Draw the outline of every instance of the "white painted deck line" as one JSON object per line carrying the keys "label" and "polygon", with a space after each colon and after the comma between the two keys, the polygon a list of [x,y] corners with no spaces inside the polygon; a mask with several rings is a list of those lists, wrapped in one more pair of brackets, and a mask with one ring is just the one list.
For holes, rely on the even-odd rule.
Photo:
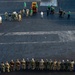
{"label": "white painted deck line", "polygon": [[50,0],[46,2],[40,2],[40,6],[46,6],[51,5],[49,6],[53,5],[51,6],[57,6],[58,4],[57,5],[57,0]]}
{"label": "white painted deck line", "polygon": [[58,34],[60,32],[58,31],[53,31],[47,32],[43,31],[40,31],[36,32],[10,32],[4,35],[6,36],[10,35],[8,36],[19,35],[39,35],[52,34]]}
{"label": "white painted deck line", "polygon": [[5,33],[0,33],[0,37],[1,36]]}
{"label": "white painted deck line", "polygon": [[9,36],[16,36],[29,35],[34,35],[32,37],[35,35],[43,35],[41,36],[45,35],[56,34],[59,36],[59,42],[58,40],[56,41],[48,41],[36,42],[37,41],[31,42],[24,42],[26,41],[22,42],[15,42],[3,43],[5,42],[1,43],[0,44],[0,45],[5,44],[36,44],[40,43],[38,44],[42,43],[40,44],[45,43],[55,43],[68,42],[75,42],[75,31],[39,31],[35,32],[14,32],[4,33],[0,33],[0,37],[1,36],[3,35],[4,37]]}
{"label": "white painted deck line", "polygon": [[75,31],[36,31],[34,32],[11,32],[5,33],[0,33],[0,35],[3,35],[4,34],[4,36],[10,36],[19,35],[17,36],[26,35],[44,35],[48,34],[46,35],[53,34],[58,34],[60,37],[60,35],[65,36],[73,36],[74,38]]}
{"label": "white painted deck line", "polygon": [[[53,43],[62,43],[64,41],[43,41],[41,42],[12,42],[4,43],[0,43],[0,45],[7,45],[10,44],[8,45],[15,44],[40,44]],[[67,41],[66,40],[66,42],[67,42]]]}

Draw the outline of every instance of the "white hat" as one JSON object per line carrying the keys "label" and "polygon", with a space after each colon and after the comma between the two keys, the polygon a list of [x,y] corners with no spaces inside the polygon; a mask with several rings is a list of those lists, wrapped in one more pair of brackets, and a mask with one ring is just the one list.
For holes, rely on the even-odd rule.
{"label": "white hat", "polygon": [[64,62],[64,60],[61,61]]}

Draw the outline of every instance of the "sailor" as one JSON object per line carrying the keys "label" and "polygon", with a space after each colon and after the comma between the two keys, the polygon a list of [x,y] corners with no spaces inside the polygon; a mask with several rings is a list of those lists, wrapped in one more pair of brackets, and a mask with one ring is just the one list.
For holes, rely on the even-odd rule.
{"label": "sailor", "polygon": [[47,9],[47,16],[49,16],[49,9]]}
{"label": "sailor", "polygon": [[64,71],[65,69],[65,62],[66,61],[62,60],[61,65],[61,70]]}
{"label": "sailor", "polygon": [[18,13],[16,11],[15,16],[15,20],[18,20]]}
{"label": "sailor", "polygon": [[66,13],[63,9],[62,17],[64,18],[64,16]]}
{"label": "sailor", "polygon": [[1,64],[1,72],[5,72],[5,65],[2,61]]}
{"label": "sailor", "polygon": [[67,72],[68,71],[70,70],[70,61],[67,59],[65,67]]}
{"label": "sailor", "polygon": [[49,68],[49,62],[47,58],[45,62],[44,63],[45,68],[44,66],[45,70],[48,70]]}
{"label": "sailor", "polygon": [[26,68],[26,62],[24,58],[23,58],[21,62],[22,68],[24,71]]}
{"label": "sailor", "polygon": [[66,18],[70,19],[71,12],[69,10],[68,15],[68,17]]}
{"label": "sailor", "polygon": [[54,60],[53,65],[53,70],[56,70],[57,66],[57,62],[58,61]]}
{"label": "sailor", "polygon": [[26,9],[26,15],[28,18],[29,14],[29,9]]}
{"label": "sailor", "polygon": [[10,72],[10,66],[8,62],[9,61],[6,61],[5,66],[5,68],[6,72]]}
{"label": "sailor", "polygon": [[15,20],[16,14],[15,16],[16,12],[15,10],[13,13],[12,11],[12,17],[11,15],[12,20]]}
{"label": "sailor", "polygon": [[44,68],[44,60],[42,58],[40,62],[39,61],[39,66],[40,70],[43,70]]}
{"label": "sailor", "polygon": [[20,70],[20,64],[21,64],[18,58],[16,61],[16,70]]}
{"label": "sailor", "polygon": [[12,14],[13,18],[13,20],[18,20],[18,15],[16,11],[15,10]]}
{"label": "sailor", "polygon": [[5,20],[8,20],[8,14],[9,13],[5,12]]}
{"label": "sailor", "polygon": [[44,13],[43,12],[39,13],[41,14],[41,18],[43,18]]}
{"label": "sailor", "polygon": [[23,15],[21,16],[25,16],[25,9],[22,10]]}
{"label": "sailor", "polygon": [[59,71],[61,68],[61,63],[60,59],[57,63],[57,70]]}
{"label": "sailor", "polygon": [[50,58],[49,65],[49,70],[53,70],[53,62]]}
{"label": "sailor", "polygon": [[63,11],[60,7],[59,10],[59,17],[61,17],[62,19]]}
{"label": "sailor", "polygon": [[13,18],[13,14],[9,13],[8,14],[8,19],[10,22]]}
{"label": "sailor", "polygon": [[22,21],[22,18],[21,14],[18,14],[18,20],[21,21]]}
{"label": "sailor", "polygon": [[54,14],[55,10],[55,8],[53,7],[51,7],[51,14]]}
{"label": "sailor", "polygon": [[35,62],[36,66],[36,70],[39,70],[39,60],[36,60]]}
{"label": "sailor", "polygon": [[74,60],[71,60],[70,63],[70,71],[73,71],[74,69],[74,64],[75,64]]}
{"label": "sailor", "polygon": [[2,24],[2,16],[0,16],[0,24]]}
{"label": "sailor", "polygon": [[30,12],[30,16],[34,15],[33,14],[33,10],[31,8]]}
{"label": "sailor", "polygon": [[52,6],[48,5],[47,9],[50,11],[51,7]]}
{"label": "sailor", "polygon": [[15,64],[13,60],[11,60],[10,63],[10,71],[14,71],[15,69],[15,65],[14,67]]}
{"label": "sailor", "polygon": [[29,69],[30,69],[31,65],[30,67],[30,62],[29,58],[27,58],[26,63],[26,68]]}
{"label": "sailor", "polygon": [[25,10],[27,5],[25,1],[24,3],[24,8]]}
{"label": "sailor", "polygon": [[31,63],[31,69],[34,70],[35,68],[35,62],[34,58],[32,58]]}

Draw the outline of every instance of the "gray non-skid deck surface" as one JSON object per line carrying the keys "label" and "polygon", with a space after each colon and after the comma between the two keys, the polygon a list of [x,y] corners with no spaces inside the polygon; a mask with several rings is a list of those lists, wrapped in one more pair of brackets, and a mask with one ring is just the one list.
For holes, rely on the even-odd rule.
{"label": "gray non-skid deck surface", "polygon": [[[17,58],[21,59],[24,58],[29,58],[31,59],[33,57],[38,59],[42,58],[47,59],[45,58],[52,59],[58,59],[62,60],[63,59],[74,59],[75,61],[75,12],[75,0],[58,0],[58,7],[56,7],[56,13],[60,7],[67,12],[68,11],[70,10],[72,12],[72,16],[70,20],[67,20],[67,16],[64,17],[66,18],[62,18],[62,19],[58,17],[58,14],[54,15],[55,16],[51,15],[48,17],[46,17],[46,12],[44,12],[44,19],[41,19],[40,16],[40,11],[45,11],[46,9],[46,7],[39,7],[39,13],[35,16],[26,18],[25,16],[22,21],[23,22],[14,22],[4,21],[4,16],[2,16],[3,18],[3,23],[4,24],[0,25],[0,62],[3,61],[5,62],[6,60],[10,61],[12,59],[16,60]],[[31,2],[28,0],[0,0],[0,14],[4,14],[5,11],[9,12],[16,11],[14,10],[19,11],[21,9],[23,9],[23,2],[26,1],[28,2],[29,1],[29,3],[27,3],[27,8],[30,8],[31,4]],[[26,72],[20,71],[20,72],[2,73],[0,73],[0,75],[74,75],[75,73],[71,72],[28,72],[30,71]]]}

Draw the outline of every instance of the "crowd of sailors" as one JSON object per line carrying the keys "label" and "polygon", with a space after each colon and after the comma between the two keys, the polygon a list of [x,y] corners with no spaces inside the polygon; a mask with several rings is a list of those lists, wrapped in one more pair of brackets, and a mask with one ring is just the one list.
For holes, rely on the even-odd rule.
{"label": "crowd of sailors", "polygon": [[16,61],[12,60],[9,62],[7,61],[4,63],[5,62],[1,62],[0,71],[3,72],[9,72],[14,71],[27,70],[39,70],[44,71],[42,70],[55,71],[74,71],[75,69],[75,61],[73,60],[69,60],[67,59],[66,61],[64,60],[59,61],[61,60],[56,61],[58,60],[50,60],[52,59],[48,60],[50,59],[44,59],[46,60],[43,59],[37,60],[33,58],[31,60],[27,58],[27,59],[22,58],[24,59],[21,60],[17,59]]}
{"label": "crowd of sailors", "polygon": [[[57,15],[58,13],[60,18],[64,18],[65,13],[67,15],[67,19],[70,19],[71,13],[70,11],[67,12],[60,8],[59,7],[59,12],[58,10]],[[47,16],[51,15],[52,14],[56,14],[55,9],[53,6],[48,6],[46,12]],[[43,18],[44,12],[41,12],[41,18]]]}
{"label": "crowd of sailors", "polygon": [[[4,14],[6,22],[7,21],[22,21],[22,19],[24,16],[29,17],[27,16],[32,16],[33,14],[33,10],[32,9],[28,10],[30,9],[23,9],[18,12],[15,11],[11,13],[5,12]],[[2,16],[0,16],[0,25],[2,22]]]}
{"label": "crowd of sailors", "polygon": [[[4,13],[5,19],[6,20],[12,21],[13,20],[17,21],[21,21],[23,17],[24,16],[29,17],[27,16],[32,16],[34,14],[32,8],[31,9],[27,9],[25,8],[23,9],[18,12],[15,11],[11,13],[6,12]],[[70,19],[71,12],[70,11],[66,12],[60,8],[59,9],[58,13],[60,18],[63,18],[65,14],[67,14],[67,18]],[[51,6],[48,6],[46,12],[47,16],[51,15],[49,14],[55,14],[56,12],[55,11],[55,7]],[[41,18],[45,17],[44,16],[44,12],[42,11],[40,11]],[[2,16],[0,16],[0,25],[2,22]]]}

